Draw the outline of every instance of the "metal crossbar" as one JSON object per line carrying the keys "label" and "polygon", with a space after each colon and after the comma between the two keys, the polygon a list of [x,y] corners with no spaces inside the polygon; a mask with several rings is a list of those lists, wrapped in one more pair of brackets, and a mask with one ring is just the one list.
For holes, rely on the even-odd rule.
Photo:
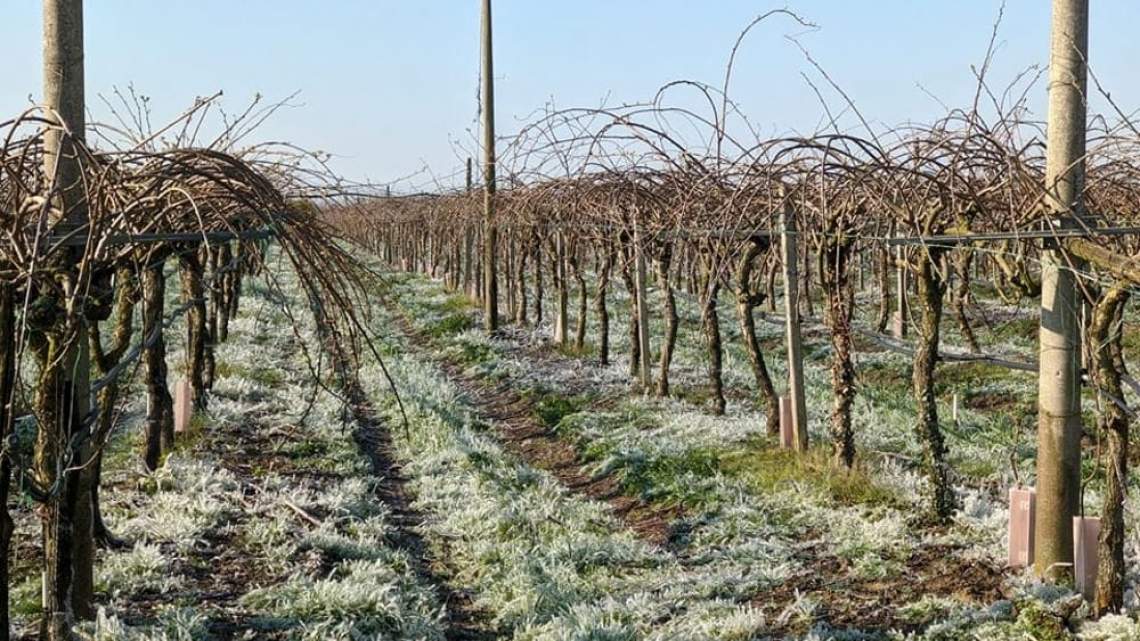
{"label": "metal crossbar", "polygon": [[1105,236],[1119,236],[1140,234],[1140,227],[1118,227],[1116,228],[1065,229],[1047,229],[1012,232],[994,232],[954,234],[916,237],[902,237],[886,239],[886,244],[891,246],[906,245],[951,245],[978,242],[997,242],[1007,240],[1051,239],[1080,238],[1100,235]]}
{"label": "metal crossbar", "polygon": [[[273,230],[262,229],[242,231],[187,232],[124,234],[109,235],[103,242],[110,245],[145,244],[155,244],[167,242],[223,242],[233,240],[253,240],[270,238],[276,234]],[[48,243],[54,246],[75,247],[87,246],[88,236],[75,234],[63,237],[48,238]]]}

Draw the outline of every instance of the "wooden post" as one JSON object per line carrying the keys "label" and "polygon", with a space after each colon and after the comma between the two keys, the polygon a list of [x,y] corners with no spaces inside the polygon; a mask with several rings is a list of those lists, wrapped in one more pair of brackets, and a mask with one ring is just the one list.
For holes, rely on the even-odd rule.
{"label": "wooden post", "polygon": [[640,360],[639,367],[641,381],[647,390],[652,386],[652,372],[650,350],[647,290],[647,271],[641,235],[635,224],[634,233],[636,302],[638,317],[638,338],[640,346],[639,353]]}
{"label": "wooden post", "polygon": [[1032,488],[1011,488],[1009,492],[1009,530],[1008,534],[1009,562],[1010,567],[1027,567],[1034,562],[1034,549],[1036,506],[1036,494]]}
{"label": "wooden post", "polygon": [[[62,488],[40,506],[43,532],[44,597],[39,637],[51,641],[70,638],[75,619],[94,619],[94,544],[92,486],[97,482],[94,466],[87,465],[94,455],[94,445],[89,437],[71,440],[83,431],[83,420],[93,408],[90,390],[90,356],[86,337],[88,322],[82,306],[86,292],[80,271],[83,248],[71,249],[69,272],[61,279],[67,311],[48,334],[49,358],[53,361],[46,365],[51,385],[38,391],[34,403],[40,420],[33,458],[36,478],[42,484]],[[86,132],[83,9],[83,0],[43,0],[43,97],[47,118],[56,122],[45,128],[43,147],[44,172],[57,191],[52,223],[56,234],[87,233],[88,208],[80,158]],[[53,398],[39,397],[52,391],[58,394]],[[49,403],[53,412],[42,411]]]}
{"label": "wooden post", "polygon": [[483,281],[484,324],[486,332],[494,332],[498,327],[498,290],[496,260],[497,231],[495,223],[494,197],[496,188],[496,172],[492,27],[491,0],[482,0],[482,92],[484,167],[484,193]]}
{"label": "wooden post", "polygon": [[798,304],[798,280],[795,219],[790,204],[786,200],[781,213],[783,232],[781,236],[784,268],[786,327],[788,371],[788,395],[792,408],[792,425],[795,449],[799,452],[806,452],[808,447],[807,416],[803,374],[802,344]]}

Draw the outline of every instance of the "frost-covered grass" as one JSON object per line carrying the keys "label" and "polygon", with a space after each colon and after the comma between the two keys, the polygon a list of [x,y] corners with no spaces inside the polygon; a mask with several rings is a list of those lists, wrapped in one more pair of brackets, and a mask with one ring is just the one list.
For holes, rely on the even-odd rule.
{"label": "frost-covered grass", "polygon": [[[423,582],[411,557],[393,543],[395,529],[387,509],[374,492],[378,481],[354,441],[343,401],[315,386],[307,364],[317,361],[318,342],[310,324],[295,334],[281,305],[302,323],[312,323],[291,273],[282,269],[271,276],[286,290],[283,297],[256,281],[246,288],[239,317],[230,322],[230,340],[217,347],[218,370],[208,412],[195,418],[194,430],[154,474],[141,474],[137,457],[120,457],[125,470],[107,469],[116,482],[104,496],[105,512],[112,531],[133,541],[130,550],[102,552],[95,572],[103,606],[96,622],[83,627],[95,639],[210,639],[211,626],[218,621],[247,621],[247,639],[271,632],[277,638],[316,639],[441,639],[445,612],[433,588]],[[212,574],[234,564],[243,566],[242,575],[255,578],[245,585],[237,577],[226,587],[237,596],[221,601],[199,598],[202,590],[211,591]],[[131,600],[144,594],[161,595],[153,618],[140,625]],[[175,337],[168,357],[172,371],[180,370],[181,342]]]}
{"label": "frost-covered grass", "polygon": [[[677,638],[746,638],[762,634],[769,624],[748,600],[801,571],[798,554],[806,537],[838,559],[848,559],[853,578],[872,579],[898,574],[910,551],[924,542],[911,533],[909,511],[884,505],[865,506],[837,503],[831,494],[794,483],[759,494],[746,476],[724,473],[721,458],[745,453],[764,431],[763,417],[738,405],[725,417],[712,417],[681,399],[629,398],[602,412],[585,409],[567,414],[557,424],[558,433],[577,441],[593,475],[618,475],[624,488],[652,502],[676,503],[695,511],[686,524],[680,557],[657,549],[655,562],[636,573],[604,574],[582,587],[582,572],[572,572],[547,556],[541,556],[543,582],[532,587],[555,607],[556,614],[546,616],[543,599],[522,603],[533,621],[519,618],[515,587],[535,577],[536,551],[560,546],[543,537],[559,534],[559,526],[574,523],[582,499],[570,496],[565,509],[549,515],[562,500],[546,491],[547,477],[521,465],[495,445],[492,434],[473,421],[458,392],[428,365],[410,356],[401,356],[395,367],[406,399],[426,399],[413,410],[411,441],[406,444],[409,467],[429,476],[420,489],[421,509],[441,516],[431,532],[449,552],[459,579],[479,585],[480,603],[520,638]],[[906,506],[919,481],[901,469],[895,471],[899,503]],[[540,509],[518,510],[510,493],[547,492]],[[444,351],[454,350],[447,342],[463,341],[469,330],[446,337]],[[596,603],[586,597],[603,585],[608,598]],[[646,593],[644,585],[659,582],[669,588]],[[414,298],[412,315],[419,320],[425,313]],[[543,379],[542,384],[557,393],[559,380]],[[526,535],[523,545],[500,537]],[[489,486],[494,491],[484,499],[476,492]],[[469,485],[452,488],[470,475]],[[493,352],[482,357],[484,363],[496,357]]]}
{"label": "frost-covered grass", "polygon": [[[751,405],[753,381],[740,346],[732,309],[721,310],[726,340],[725,379],[732,393],[727,417],[710,417],[700,405],[704,363],[704,349],[696,332],[696,308],[681,298],[682,329],[672,378],[679,393],[669,400],[630,395],[600,411],[578,402],[561,403],[552,425],[560,435],[577,443],[589,473],[618,476],[624,489],[654,502],[673,502],[691,509],[681,544],[686,581],[669,584],[687,594],[684,612],[661,605],[659,592],[627,599],[621,591],[589,605],[575,600],[575,593],[553,592],[564,600],[558,615],[512,628],[517,638],[749,638],[788,621],[812,621],[820,605],[805,595],[769,621],[739,598],[757,585],[734,586],[732,577],[746,576],[749,568],[764,566],[769,584],[779,584],[798,570],[799,551],[810,544],[813,553],[847,560],[851,579],[899,578],[911,553],[926,545],[963,545],[967,555],[1001,562],[1009,513],[1004,490],[1017,478],[1032,483],[1033,425],[1025,414],[1036,388],[1032,375],[952,362],[940,366],[939,404],[962,504],[950,529],[936,532],[915,531],[916,517],[925,509],[926,483],[915,467],[921,452],[914,430],[909,357],[881,350],[856,354],[860,388],[854,409],[855,430],[863,464],[854,479],[834,479],[812,468],[812,460],[756,477],[756,466],[767,462],[763,415]],[[549,345],[550,326],[510,330],[491,340],[477,331],[478,314],[429,279],[399,275],[391,289],[416,326],[427,327],[443,318],[466,317],[461,329],[432,333],[441,354],[464,361],[481,373],[507,367],[512,386],[552,398],[581,389],[582,381],[614,391],[628,386],[625,327],[628,302],[620,290],[611,299],[611,365],[603,367],[590,359],[534,369],[511,355]],[[489,461],[505,460],[516,482],[492,486],[505,493],[518,486],[518,462],[485,444],[495,433],[472,418],[461,397],[422,362],[403,355],[397,377],[411,396],[430,399],[416,407],[412,442],[403,444],[410,462],[425,455],[421,439],[460,450],[435,463],[453,481],[455,469],[477,461],[475,474],[504,478]],[[1018,603],[974,604],[933,594],[899,609],[896,618],[930,625],[918,638],[1036,638],[1052,602],[1037,592],[1021,590]],[[812,440],[825,442],[830,400],[829,349],[825,332],[808,328],[806,377]],[[988,351],[1014,356],[1033,356],[1026,309],[994,308],[1005,324],[993,333],[978,328]],[[1082,638],[1128,638],[1136,626],[1132,617],[1083,623],[1080,614],[1070,620]],[[431,525],[436,543],[452,553],[467,548],[466,521],[451,530],[451,516]],[[474,555],[454,565],[460,582],[481,574],[479,562],[502,568],[502,546],[489,556]],[[886,632],[868,635],[816,625],[806,638],[903,638]],[[785,375],[782,351],[771,349],[767,360],[778,388]],[[507,607],[488,582],[480,591],[483,604],[496,613]],[[776,323],[759,323],[760,340],[779,346],[782,330]],[[945,335],[951,349],[961,349],[954,320],[948,317]],[[430,512],[446,514],[448,499],[432,490]],[[667,557],[640,573],[644,582],[673,560]],[[496,509],[484,505],[477,514],[488,523],[495,521]],[[1140,558],[1140,537],[1127,543],[1131,559]],[[951,420],[952,397],[959,395],[958,422]],[[1090,487],[1085,506],[1096,509],[1095,489]],[[1129,509],[1130,532],[1140,524]],[[595,341],[592,316],[588,341]]]}
{"label": "frost-covered grass", "polygon": [[[388,364],[399,382],[411,423],[407,436],[397,431],[397,444],[416,493],[416,506],[427,515],[425,535],[445,556],[455,582],[468,586],[476,593],[476,604],[491,613],[501,634],[523,639],[600,638],[704,638],[702,631],[724,627],[746,631],[745,637],[763,632],[763,620],[744,601],[753,593],[784,580],[792,569],[788,557],[759,546],[734,564],[721,557],[686,561],[639,541],[615,521],[604,504],[569,494],[550,475],[532,468],[506,452],[483,427],[474,422],[458,391],[432,366],[411,355],[400,355]],[[373,382],[370,392],[383,400],[388,393],[378,378],[365,377]]]}
{"label": "frost-covered grass", "polygon": [[[408,412],[409,428],[391,430],[398,456],[424,520],[421,533],[453,587],[469,594],[499,637],[521,639],[749,639],[781,634],[791,626],[808,639],[1004,639],[1069,638],[1068,625],[1079,639],[1139,639],[1136,596],[1130,593],[1128,614],[1091,621],[1068,590],[1045,587],[1018,573],[1007,579],[1012,601],[973,605],[953,595],[926,595],[895,610],[894,619],[925,627],[917,634],[833,629],[820,619],[830,606],[816,594],[798,593],[782,604],[764,600],[771,588],[798,584],[820,559],[843,569],[839,582],[898,581],[911,555],[928,545],[961,545],[980,559],[1003,558],[1008,514],[1004,492],[1016,474],[1032,481],[1032,429],[1022,411],[1034,388],[1031,375],[994,376],[982,367],[942,364],[939,400],[962,504],[950,529],[929,532],[916,527],[925,504],[925,481],[917,472],[908,358],[887,352],[858,353],[859,391],[853,413],[861,466],[847,475],[831,470],[824,446],[801,458],[775,449],[769,441],[732,309],[722,309],[729,411],[723,418],[708,415],[703,405],[705,355],[693,302],[681,297],[682,330],[673,372],[675,395],[662,400],[633,393],[594,408],[582,382],[613,396],[629,391],[626,332],[629,298],[617,287],[611,300],[613,363],[600,367],[587,348],[583,359],[553,359],[536,368],[521,353],[548,348],[549,325],[486,337],[467,301],[427,279],[391,274],[389,291],[439,351],[421,354],[392,332],[396,322],[377,305],[372,322]],[[220,366],[209,413],[195,420],[200,431],[156,473],[139,478],[137,457],[126,447],[110,477],[117,479],[106,505],[113,530],[132,538],[132,549],[103,554],[97,576],[107,604],[88,633],[99,639],[193,639],[209,637],[210,625],[223,617],[252,621],[252,632],[292,638],[443,638],[444,611],[437,595],[418,577],[415,559],[391,544],[396,530],[350,434],[342,402],[314,388],[300,344],[316,347],[310,328],[294,337],[282,304],[303,320],[309,318],[289,270],[274,269],[270,277],[288,290],[283,297],[257,281],[250,283],[230,341],[219,348]],[[586,473],[616,478],[620,490],[659,507],[684,508],[668,547],[650,545],[621,526],[606,504],[569,492],[552,477],[505,450],[495,432],[431,361],[442,356],[463,364],[469,373],[518,390],[536,402],[536,416],[578,448]],[[202,554],[206,548],[258,568],[258,584],[242,585],[223,610],[195,599],[196,582],[210,566]],[[806,377],[812,441],[825,442],[830,399],[828,338],[818,327],[808,328]],[[399,426],[394,400],[376,363],[367,358],[362,375],[368,392],[390,426]],[[985,338],[1002,351],[1030,351],[1023,310],[1002,310],[1009,327]],[[143,626],[125,606],[134,595],[171,595]],[[215,432],[238,429],[257,440],[258,456],[228,450]],[[1140,538],[1129,534],[1130,580],[1140,581]],[[782,353],[771,348],[767,361],[778,387],[786,374]],[[780,325],[760,322],[761,341],[779,346]],[[961,397],[959,423],[949,421],[951,395]],[[182,347],[174,339],[169,364],[178,372]],[[1095,482],[1085,496],[1090,511],[1098,500]],[[1130,534],[1140,525],[1131,508],[1127,516]],[[35,593],[30,584],[18,586],[17,597]]]}

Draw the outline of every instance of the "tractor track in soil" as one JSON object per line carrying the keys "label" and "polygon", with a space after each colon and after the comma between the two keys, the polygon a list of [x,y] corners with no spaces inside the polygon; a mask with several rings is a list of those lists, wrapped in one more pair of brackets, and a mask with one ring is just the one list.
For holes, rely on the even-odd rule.
{"label": "tractor track in soil", "polygon": [[[482,641],[497,638],[483,621],[488,618],[474,608],[470,594],[452,588],[437,572],[427,544],[417,532],[424,519],[411,505],[406,487],[407,479],[393,457],[391,439],[385,427],[375,418],[375,411],[358,385],[346,385],[342,390],[348,401],[354,425],[352,436],[361,454],[367,457],[373,474],[379,479],[373,491],[376,499],[388,508],[393,531],[389,544],[406,552],[416,577],[434,590],[445,608],[444,633],[448,641]],[[287,577],[269,571],[243,551],[235,528],[248,519],[241,509],[226,514],[226,527],[209,531],[176,561],[170,572],[187,577],[183,592],[193,593],[196,603],[210,614],[207,629],[212,638],[235,638],[252,632],[262,639],[284,638],[288,630],[275,628],[274,621],[244,614],[238,606],[245,590],[234,586],[256,585],[264,587],[282,583]],[[266,470],[293,478],[327,482],[341,475],[301,465],[286,454],[276,453],[269,436],[253,422],[244,421],[221,430],[211,430],[195,446],[217,458],[223,468],[233,474],[247,497],[261,492],[262,483],[255,470]],[[152,621],[160,609],[173,603],[171,595],[145,591],[131,597],[131,614],[123,618],[127,623],[138,625]],[[324,518],[324,514],[309,512],[308,517]],[[296,559],[302,565],[314,560]]]}
{"label": "tractor track in soil", "polygon": [[[434,557],[428,544],[419,532],[424,522],[424,516],[412,504],[412,495],[408,487],[409,480],[396,458],[389,427],[382,424],[376,417],[377,412],[357,379],[351,375],[341,381],[341,391],[345,395],[355,426],[353,437],[361,453],[368,458],[373,473],[379,480],[373,491],[378,500],[388,507],[390,521],[396,531],[390,543],[407,553],[414,573],[421,582],[432,587],[445,607],[445,637],[450,641],[488,641],[497,637],[488,621],[490,616],[476,607],[472,593],[453,587],[441,571],[445,565]],[[353,361],[335,344],[326,344],[323,349],[346,371],[352,371],[348,364]]]}
{"label": "tractor track in soil", "polygon": [[[581,458],[576,445],[541,423],[535,416],[535,403],[520,394],[508,381],[493,383],[465,372],[462,363],[430,354],[436,346],[431,338],[418,329],[397,302],[385,301],[388,311],[395,316],[397,329],[419,350],[425,354],[464,395],[480,417],[493,425],[506,449],[524,459],[528,464],[552,474],[569,492],[608,504],[613,515],[625,528],[647,543],[677,553],[678,532],[673,531],[673,524],[688,514],[682,508],[657,506],[622,492],[618,480],[611,476],[596,478],[581,472],[586,462]],[[555,355],[543,354],[544,359],[556,359]]]}
{"label": "tractor track in soil", "polygon": [[448,641],[480,641],[498,638],[486,622],[489,616],[475,607],[472,594],[452,587],[444,576],[437,570],[442,564],[434,558],[427,543],[419,533],[424,520],[422,514],[411,505],[410,494],[407,488],[408,479],[394,457],[394,451],[389,431],[374,418],[375,412],[365,397],[350,392],[350,401],[357,426],[353,435],[358,447],[369,459],[373,472],[380,480],[374,490],[375,495],[388,507],[391,521],[395,528],[393,545],[407,552],[416,575],[424,583],[433,587],[446,609],[445,634]]}

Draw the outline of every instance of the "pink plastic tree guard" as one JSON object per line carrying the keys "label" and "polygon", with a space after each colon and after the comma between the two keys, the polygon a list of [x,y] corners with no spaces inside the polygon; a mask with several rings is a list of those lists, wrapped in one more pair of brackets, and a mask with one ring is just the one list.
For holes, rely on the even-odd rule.
{"label": "pink plastic tree guard", "polygon": [[1031,488],[1011,488],[1009,494],[1010,515],[1009,524],[1009,566],[1014,567],[1028,567],[1034,561],[1034,548],[1035,490]]}
{"label": "pink plastic tree guard", "polygon": [[779,397],[780,417],[780,439],[781,447],[787,449],[793,449],[795,441],[794,436],[793,399],[782,396]]}
{"label": "pink plastic tree guard", "polygon": [[183,433],[188,429],[190,422],[190,401],[191,389],[188,379],[182,378],[175,383],[174,404],[174,412],[173,416],[175,433]]}
{"label": "pink plastic tree guard", "polygon": [[1098,542],[1101,526],[1099,517],[1073,517],[1074,575],[1077,589],[1089,602],[1093,599],[1095,591],[1098,571]]}
{"label": "pink plastic tree guard", "polygon": [[906,330],[905,321],[902,312],[898,311],[894,311],[892,319],[892,334],[895,339],[902,339],[906,337]]}

